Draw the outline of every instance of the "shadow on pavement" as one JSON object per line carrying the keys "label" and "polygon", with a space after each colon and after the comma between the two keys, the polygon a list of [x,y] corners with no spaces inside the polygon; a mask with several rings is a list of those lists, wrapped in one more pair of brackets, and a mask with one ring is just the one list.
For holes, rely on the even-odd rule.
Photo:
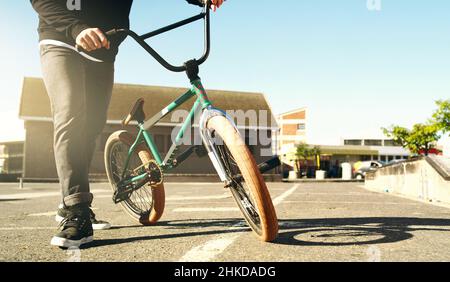
{"label": "shadow on pavement", "polygon": [[[122,244],[148,240],[181,238],[186,237],[203,236],[221,234],[244,232],[248,232],[250,228],[241,228],[243,220],[233,219],[227,220],[196,220],[188,221],[190,220],[174,221],[164,221],[159,223],[154,226],[140,226],[136,225],[130,226],[120,226],[112,227],[111,230],[118,229],[141,228],[157,228],[166,227],[165,230],[185,230],[181,233],[133,237],[120,239],[97,239],[93,242],[85,245],[81,249],[86,249],[96,247],[118,245]],[[189,229],[194,230],[197,228],[204,228],[207,227],[234,227],[233,229],[219,230],[211,230],[199,232],[187,232]],[[239,225],[239,229],[236,225]]]}
{"label": "shadow on pavement", "polygon": [[[362,218],[323,218],[313,219],[279,220],[280,229],[278,237],[274,244],[306,246],[333,246],[366,245],[390,243],[407,240],[415,236],[410,232],[419,231],[431,231],[450,232],[450,219],[422,218],[396,217],[366,217]],[[156,239],[168,239],[199,236],[242,232],[249,233],[250,229],[246,226],[244,221],[239,219],[197,219],[189,220],[163,221],[154,226],[141,226],[137,225],[112,227],[112,229],[150,228],[163,228],[167,230],[179,230],[183,232],[167,234],[134,237],[119,239],[98,239],[82,248],[87,248],[116,245]],[[212,227],[222,227],[227,229],[198,231],[199,228],[210,228]]]}
{"label": "shadow on pavement", "polygon": [[410,232],[419,231],[433,231],[450,232],[450,219],[420,218],[398,217],[367,217],[363,218],[330,218],[287,220],[280,220],[280,233],[278,238],[274,243],[278,244],[308,246],[335,246],[358,245],[366,245],[390,243],[407,240],[415,236]]}
{"label": "shadow on pavement", "polygon": [[23,198],[16,198],[12,199],[0,199],[0,202],[13,202],[20,201],[24,201],[27,199]]}

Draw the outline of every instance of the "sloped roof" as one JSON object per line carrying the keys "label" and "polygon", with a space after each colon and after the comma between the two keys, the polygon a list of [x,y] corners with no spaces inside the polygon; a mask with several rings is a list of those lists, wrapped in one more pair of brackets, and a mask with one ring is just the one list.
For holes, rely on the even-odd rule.
{"label": "sloped roof", "polygon": [[284,113],[279,114],[278,117],[280,118],[285,116],[288,115],[294,114],[299,112],[303,112],[307,111],[308,108],[306,107],[302,107],[300,108],[294,109]]}
{"label": "sloped roof", "polygon": [[[188,90],[187,88],[178,88],[154,86],[135,85],[125,84],[115,84],[113,90],[113,94],[108,113],[108,122],[118,122],[128,113],[136,100],[141,97],[145,99],[144,110],[148,119],[162,110],[162,109]],[[268,124],[261,127],[277,127],[272,111],[265,97],[262,93],[237,92],[212,90],[207,90],[208,96],[214,106],[226,111],[234,111],[241,110],[245,112],[252,110],[257,111],[258,120],[250,122],[248,118],[238,124],[240,126],[249,126],[254,127],[258,126],[261,114],[259,110],[265,111]],[[51,116],[51,110],[49,100],[43,80],[40,78],[34,78],[26,77],[23,82],[20,105],[19,118],[26,120],[50,120]],[[190,101],[181,106],[179,109],[189,111],[193,104],[194,98]],[[170,124],[177,124],[171,121],[171,115],[169,115],[160,122]]]}

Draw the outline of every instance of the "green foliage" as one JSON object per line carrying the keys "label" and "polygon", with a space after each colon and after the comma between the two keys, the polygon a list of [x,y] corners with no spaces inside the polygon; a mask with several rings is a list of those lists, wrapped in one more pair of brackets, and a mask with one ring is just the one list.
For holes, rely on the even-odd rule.
{"label": "green foliage", "polygon": [[296,149],[296,154],[297,159],[307,160],[309,157],[313,156],[310,148],[307,144],[303,143],[302,143],[298,145]]}
{"label": "green foliage", "polygon": [[321,150],[319,146],[314,146],[314,147],[310,149],[311,156],[320,156],[321,152]]}
{"label": "green foliage", "polygon": [[397,126],[393,126],[389,129],[383,128],[385,135],[393,139],[404,147],[408,149],[411,153],[418,154],[420,151],[424,151],[426,155],[428,155],[429,150],[433,148],[434,143],[440,139],[440,134],[439,136],[440,127],[436,124],[431,123],[427,124],[415,124],[411,130],[403,127]]}
{"label": "green foliage", "polygon": [[307,160],[308,159],[311,157],[319,156],[321,154],[321,150],[319,146],[315,146],[311,148],[310,146],[304,143],[302,143],[298,145],[296,149],[296,154],[297,159]]}
{"label": "green foliage", "polygon": [[433,116],[433,120],[439,128],[441,130],[445,133],[450,131],[450,99],[446,99],[448,100],[442,100],[436,101],[436,106],[437,104],[438,108],[434,113]]}
{"label": "green foliage", "polygon": [[410,130],[406,128],[399,126],[394,126],[394,125],[390,127],[392,128],[382,128],[383,131],[386,136],[393,139],[396,143],[401,145],[406,148],[408,146],[408,142],[407,139],[410,135]]}
{"label": "green foliage", "polygon": [[389,128],[382,128],[385,135],[391,138],[396,142],[409,150],[412,154],[417,154],[421,151],[424,151],[427,156],[429,151],[440,138],[439,132],[444,132],[442,133],[450,132],[450,99],[435,101],[438,108],[434,113],[432,118],[426,124],[418,123],[420,124],[415,124],[411,130],[400,126],[394,125]]}
{"label": "green foliage", "polygon": [[311,148],[311,147],[304,143],[302,143],[298,145],[296,150],[296,154],[295,154],[297,159],[296,164],[299,171],[300,165],[300,160],[302,160],[306,161],[312,157],[316,157],[314,161],[316,162],[318,167],[321,164],[317,163],[317,155],[318,156],[320,156],[321,152],[321,150],[319,146],[315,146]]}

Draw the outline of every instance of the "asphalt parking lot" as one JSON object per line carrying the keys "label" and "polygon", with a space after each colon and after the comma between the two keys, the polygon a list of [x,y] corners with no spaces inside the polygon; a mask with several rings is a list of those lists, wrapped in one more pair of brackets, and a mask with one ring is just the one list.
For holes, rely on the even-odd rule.
{"label": "asphalt parking lot", "polygon": [[95,198],[93,207],[98,218],[110,221],[113,225],[113,229],[95,232],[95,242],[80,250],[66,251],[50,246],[49,242],[58,225],[54,220],[55,211],[60,198],[57,184],[28,184],[21,191],[16,184],[0,184],[0,261],[68,261],[72,260],[89,261],[149,261],[166,262],[189,261],[211,261],[215,262],[234,261],[260,262],[313,261],[450,261],[450,209],[365,190],[360,183],[268,183],[276,208],[280,226],[279,238],[274,243],[265,243],[258,241],[245,225],[229,192],[219,184],[205,183],[167,183],[166,188],[166,210],[161,222],[157,226],[145,227],[136,224],[117,206],[112,203],[110,190],[107,184],[93,184],[92,188]]}

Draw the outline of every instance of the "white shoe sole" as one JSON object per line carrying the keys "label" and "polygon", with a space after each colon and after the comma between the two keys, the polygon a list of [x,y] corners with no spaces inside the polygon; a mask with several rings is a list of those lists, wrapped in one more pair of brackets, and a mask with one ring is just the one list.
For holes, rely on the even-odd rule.
{"label": "white shoe sole", "polygon": [[51,245],[60,247],[65,248],[79,247],[85,244],[89,243],[93,241],[93,236],[88,236],[90,237],[83,238],[80,240],[71,240],[63,238],[57,237],[53,237],[50,243]]}
{"label": "white shoe sole", "polygon": [[[105,223],[101,224],[92,224],[93,231],[94,230],[106,230],[111,228],[111,224],[109,223]],[[64,219],[65,218],[58,215],[55,216],[55,221],[59,223],[61,223]]]}
{"label": "white shoe sole", "polygon": [[106,230],[111,228],[111,224],[109,223],[104,223],[102,224],[92,224],[93,230]]}

